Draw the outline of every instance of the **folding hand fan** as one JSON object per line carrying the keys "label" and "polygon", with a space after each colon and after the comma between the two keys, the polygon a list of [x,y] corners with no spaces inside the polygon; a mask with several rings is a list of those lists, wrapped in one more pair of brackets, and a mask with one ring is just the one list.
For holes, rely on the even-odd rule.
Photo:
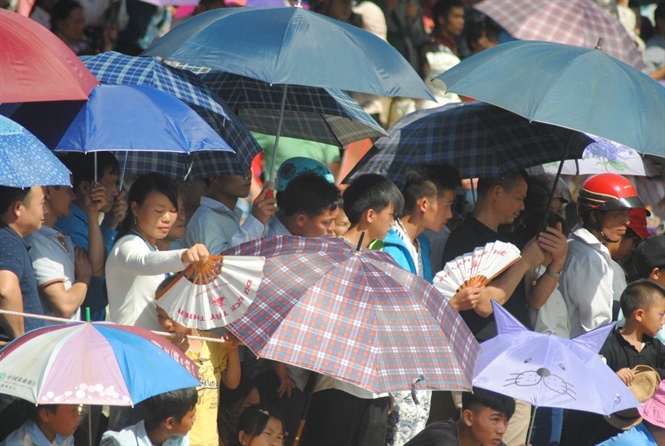
{"label": "folding hand fan", "polygon": [[190,328],[207,329],[221,327],[239,318],[246,310],[253,300],[263,277],[264,257],[258,256],[211,256],[209,261],[201,266],[189,266],[177,276],[173,282],[157,295],[157,304],[162,308],[176,321]]}
{"label": "folding hand fan", "polygon": [[434,286],[448,298],[452,298],[456,292],[469,286],[479,283],[484,286],[510,266],[520,259],[520,250],[514,245],[500,241],[496,241],[477,248],[473,251],[462,255],[448,262],[441,271],[437,273],[433,281]]}

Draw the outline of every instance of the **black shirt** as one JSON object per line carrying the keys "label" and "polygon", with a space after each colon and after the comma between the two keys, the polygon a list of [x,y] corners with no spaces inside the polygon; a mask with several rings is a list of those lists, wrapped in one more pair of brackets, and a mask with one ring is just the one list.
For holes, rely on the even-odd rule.
{"label": "black shirt", "polygon": [[[467,216],[463,222],[449,235],[443,254],[443,264],[463,254],[471,252],[477,247],[483,246],[490,242],[499,241],[512,243],[522,249],[514,237],[510,235],[497,233],[472,216]],[[494,316],[482,317],[473,310],[460,311],[460,314],[478,341],[483,341],[496,336],[497,332]],[[532,330],[526,299],[526,290],[522,280],[511,296],[503,306],[508,311],[527,327]]]}
{"label": "black shirt", "polygon": [[644,335],[643,340],[644,346],[640,352],[622,336],[619,329],[615,329],[605,342],[599,353],[606,358],[608,366],[615,372],[624,368],[632,368],[638,365],[646,365],[655,369],[663,380],[665,377],[665,347],[659,339]]}

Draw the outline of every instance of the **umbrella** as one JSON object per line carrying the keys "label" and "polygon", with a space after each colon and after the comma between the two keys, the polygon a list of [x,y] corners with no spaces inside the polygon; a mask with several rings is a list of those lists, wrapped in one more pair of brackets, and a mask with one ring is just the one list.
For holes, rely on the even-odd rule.
{"label": "umbrella", "polygon": [[37,185],[58,185],[71,186],[70,172],[53,154],[43,143],[21,126],[10,119],[0,116],[0,185],[18,188],[25,188]]}
{"label": "umbrella", "polygon": [[474,5],[474,8],[486,14],[497,22],[517,39],[556,42],[587,48],[595,48],[599,38],[603,38],[603,51],[612,56],[640,70],[647,68],[634,42],[619,20],[592,0],[533,0],[522,2],[515,2],[511,0],[487,0]]}
{"label": "umbrella", "polygon": [[437,77],[444,81],[449,91],[474,98],[509,110],[533,121],[541,122],[586,132],[626,145],[643,154],[665,155],[665,88],[641,72],[596,49],[589,49],[549,42],[517,41],[499,45],[472,56]]}
{"label": "umbrella", "polygon": [[[175,164],[160,166],[154,170],[178,179],[186,179],[190,173],[203,177],[210,165],[205,160],[213,156],[226,156],[218,152],[233,152],[229,146],[197,113],[173,96],[153,88],[135,85],[100,85],[93,90],[88,101],[82,105],[67,103],[32,103],[23,105],[11,116],[34,131],[38,137],[54,150],[91,152],[100,151],[127,151],[123,156],[130,159],[137,153],[150,151],[171,152],[177,155]],[[45,115],[54,117],[48,125],[44,125]],[[206,157],[189,155],[204,151]],[[121,158],[121,166],[125,165]]]}
{"label": "umbrella", "polygon": [[402,118],[389,129],[389,135],[376,141],[375,146],[358,163],[344,182],[364,173],[377,173],[388,176],[398,183],[402,181],[404,172],[415,163],[448,163],[456,167],[463,177],[470,178],[490,176],[494,177],[513,172],[538,164],[562,159],[566,147],[570,146],[568,157],[580,157],[584,148],[591,142],[590,138],[582,133],[550,125],[532,122],[506,110],[484,103],[477,102],[448,104],[441,107],[417,111]]}
{"label": "umbrella", "polygon": [[552,333],[541,333],[530,331],[500,305],[493,301],[493,309],[499,335],[483,343],[473,381],[474,386],[491,390],[527,402],[536,407],[566,408],[608,415],[621,410],[638,407],[639,403],[628,388],[602,360],[598,352],[614,326],[609,324],[572,339],[561,338]]}
{"label": "umbrella", "polygon": [[[285,136],[317,141],[344,147],[353,142],[367,138],[378,138],[387,134],[383,128],[354,100],[341,90],[315,87],[291,86],[287,90],[280,135]],[[279,126],[280,111],[282,110],[282,91],[264,82],[243,76],[183,64],[178,65],[199,75],[203,82],[227,104],[250,130],[268,134],[275,134]]]}
{"label": "umbrella", "polygon": [[[634,150],[628,147],[603,138],[591,138],[596,140],[586,148],[581,159],[571,160],[565,160],[561,174],[568,175],[589,175],[601,173],[614,173],[624,175],[655,177],[663,174],[662,166],[658,165],[654,159],[643,157]],[[556,174],[559,164],[554,162],[530,168],[530,172],[544,172]]]}
{"label": "umbrella", "polygon": [[[81,57],[88,69],[104,84],[142,85],[156,88],[172,95],[186,103],[194,110],[233,147],[237,154],[213,158],[219,165],[215,167],[215,172],[242,175],[246,173],[253,159],[262,149],[242,122],[223,102],[219,101],[197,76],[188,71],[166,65],[155,58],[129,56],[115,52],[105,52],[92,57]],[[177,164],[177,157],[160,152],[154,152],[128,160],[126,171],[134,173],[149,171],[141,164]],[[152,163],[148,158],[153,158]]]}
{"label": "umbrella", "polygon": [[171,31],[151,45],[142,55],[147,56],[159,56],[165,59],[209,68],[254,78],[270,84],[283,84],[332,88],[388,96],[412,97],[433,100],[422,80],[405,59],[391,45],[370,33],[359,28],[298,7],[282,8],[220,8],[195,16]]}
{"label": "umbrella", "polygon": [[0,103],[8,103],[57,100],[85,100],[92,89],[98,82],[67,45],[47,29],[35,21],[4,9],[0,9],[0,40],[2,47],[0,54]]}
{"label": "umbrella", "polygon": [[157,304],[167,312],[175,321],[188,327],[207,330],[224,326],[236,319],[245,312],[253,300],[263,275],[264,258],[253,256],[212,256],[206,265],[200,266],[190,265],[156,296]]}
{"label": "umbrella", "polygon": [[460,316],[431,284],[396,265],[389,255],[376,251],[356,251],[344,240],[333,237],[306,238],[286,236],[265,238],[237,246],[223,253],[235,255],[262,255],[266,257],[264,276],[253,303],[241,318],[226,326],[258,356],[286,363],[335,377],[377,393],[393,390],[411,390],[415,379],[424,376],[424,381],[418,384],[418,388],[461,390],[469,388],[479,346]]}
{"label": "umbrella", "polygon": [[[276,133],[275,154],[278,148],[287,93],[290,85],[330,88],[389,96],[400,96],[434,100],[421,78],[399,52],[384,40],[355,26],[297,7],[284,8],[222,8],[198,15],[173,30],[150,46],[143,54],[245,76],[271,84],[281,84],[282,100]],[[274,179],[276,155],[270,168],[269,181]]]}
{"label": "umbrella", "polygon": [[9,344],[0,353],[0,393],[9,394],[39,404],[72,404],[132,406],[151,396],[177,389],[199,386],[196,365],[170,342],[146,329],[107,323],[93,323],[89,322],[46,326],[26,333]]}

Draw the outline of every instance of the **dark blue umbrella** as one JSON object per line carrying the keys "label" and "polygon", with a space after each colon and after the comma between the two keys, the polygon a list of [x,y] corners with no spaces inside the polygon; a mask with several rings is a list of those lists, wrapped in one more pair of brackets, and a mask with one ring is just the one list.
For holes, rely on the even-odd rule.
{"label": "dark blue umbrella", "polygon": [[[83,62],[92,73],[104,84],[134,85],[142,85],[156,88],[172,95],[186,103],[194,110],[233,147],[236,153],[217,158],[217,162],[228,164],[215,167],[216,172],[242,175],[246,173],[254,157],[262,150],[247,128],[242,124],[237,116],[209,90],[197,76],[189,71],[166,65],[155,58],[129,56],[115,52],[105,52],[98,55],[82,57]],[[144,155],[141,163],[148,162],[152,157],[154,164],[168,164],[172,156],[154,151],[151,155]],[[128,172],[135,172],[141,168],[128,163]]]}
{"label": "dark blue umbrella", "polygon": [[165,59],[205,67],[258,79],[270,84],[313,86],[361,92],[386,96],[412,97],[432,100],[432,96],[422,80],[400,53],[389,44],[376,36],[359,28],[298,7],[283,8],[222,8],[206,12],[189,19],[152,44],[142,55],[147,56],[159,56]]}
{"label": "dark blue umbrella", "polygon": [[53,154],[42,142],[20,125],[7,118],[0,116],[0,185],[18,188],[25,188],[40,185],[58,185],[71,186],[70,172]]}
{"label": "dark blue umbrella", "polygon": [[596,49],[591,49],[549,42],[517,41],[499,45],[472,56],[437,77],[445,83],[449,91],[474,98],[506,109],[532,120],[586,132],[623,144],[644,154],[665,156],[665,88],[638,70]]}
{"label": "dark blue umbrella", "polygon": [[[341,90],[313,87],[289,86],[284,103],[281,135],[296,138],[312,140],[340,146],[345,146],[353,142],[367,138],[376,138],[387,135],[386,131],[352,98]],[[264,82],[243,76],[186,65],[181,66],[192,71],[239,116],[244,125],[253,131],[274,135],[278,130],[283,93],[281,88],[275,88]]]}
{"label": "dark blue umbrella", "polygon": [[399,183],[408,167],[418,163],[447,163],[456,167],[464,178],[487,177],[496,177],[532,166],[562,159],[565,152],[571,159],[581,157],[584,148],[593,141],[583,133],[551,125],[533,122],[511,112],[485,103],[452,103],[438,108],[421,110],[405,116],[389,129],[389,136],[378,139],[374,147],[362,158],[344,181],[349,180],[363,173],[379,173],[388,176]]}

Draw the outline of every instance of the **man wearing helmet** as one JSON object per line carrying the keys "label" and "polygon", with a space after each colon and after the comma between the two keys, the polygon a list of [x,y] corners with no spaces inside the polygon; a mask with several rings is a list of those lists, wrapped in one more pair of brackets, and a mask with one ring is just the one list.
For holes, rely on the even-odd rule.
{"label": "man wearing helmet", "polygon": [[612,321],[612,307],[614,293],[620,294],[623,290],[613,288],[614,271],[609,247],[620,242],[628,227],[630,209],[645,207],[632,184],[623,176],[609,173],[593,175],[585,181],[579,193],[577,206],[580,223],[573,228],[569,238],[568,256],[560,282],[560,290],[567,304],[570,323],[570,337],[579,335]]}

